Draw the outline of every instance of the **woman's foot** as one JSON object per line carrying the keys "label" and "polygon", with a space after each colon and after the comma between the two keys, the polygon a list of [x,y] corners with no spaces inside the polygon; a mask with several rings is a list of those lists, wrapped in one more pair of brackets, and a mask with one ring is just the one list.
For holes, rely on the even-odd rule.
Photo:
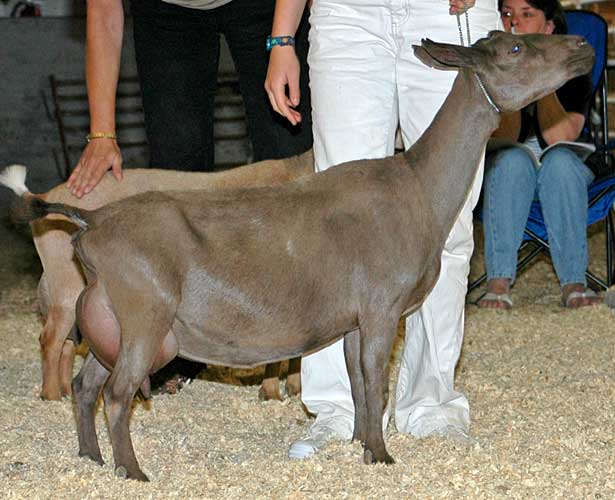
{"label": "woman's foot", "polygon": [[482,308],[488,308],[506,310],[511,309],[513,304],[510,294],[510,280],[507,278],[493,278],[487,282],[487,292],[477,301],[477,305]]}
{"label": "woman's foot", "polygon": [[564,285],[562,288],[562,306],[569,308],[576,308],[601,304],[603,301],[601,297],[597,295],[594,291],[588,288],[582,283],[574,283],[572,284]]}

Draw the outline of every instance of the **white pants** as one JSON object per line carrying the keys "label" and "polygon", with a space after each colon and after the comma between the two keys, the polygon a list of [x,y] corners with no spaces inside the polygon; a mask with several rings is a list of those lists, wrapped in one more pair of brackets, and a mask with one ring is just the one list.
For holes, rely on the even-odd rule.
{"label": "white pants", "polygon": [[[426,37],[435,41],[460,44],[460,37],[456,17],[448,15],[448,2],[444,0],[349,0],[329,1],[315,0],[312,6],[309,59],[313,112],[316,166],[318,170],[350,160],[382,157],[393,154],[396,128],[399,124],[406,147],[414,143],[427,127],[449,92],[457,72],[436,70],[423,65],[413,54],[412,46]],[[464,307],[470,258],[473,250],[472,211],[478,199],[482,178],[482,165],[470,195],[446,242],[439,281],[420,310],[406,319],[406,337],[397,389],[395,418],[398,431],[424,436],[450,425],[468,430],[470,417],[467,398],[453,388],[454,370],[459,356],[463,338]],[[308,410],[317,415],[315,425],[324,424],[346,439],[352,437],[354,410],[341,341],[302,359],[302,399]],[[500,26],[496,0],[477,0],[469,15],[472,42]],[[461,16],[464,44],[468,44],[465,18]],[[449,138],[441,137],[441,146],[446,147]]]}

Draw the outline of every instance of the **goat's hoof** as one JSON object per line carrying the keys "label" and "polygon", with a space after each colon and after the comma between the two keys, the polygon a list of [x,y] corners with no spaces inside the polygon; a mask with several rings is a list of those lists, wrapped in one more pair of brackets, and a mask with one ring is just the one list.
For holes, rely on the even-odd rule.
{"label": "goat's hoof", "polygon": [[290,397],[300,395],[301,391],[301,380],[300,373],[290,373],[287,377],[285,385],[285,389],[286,395]]}
{"label": "goat's hoof", "polygon": [[385,451],[382,457],[376,457],[374,453],[369,449],[365,449],[364,454],[364,463],[368,465],[378,463],[383,463],[387,465],[390,465],[395,463],[394,459]]}
{"label": "goat's hoof", "polygon": [[54,392],[46,391],[42,391],[39,395],[39,399],[43,401],[60,401],[62,400],[62,396],[59,391],[52,391]]}
{"label": "goat's hoof", "polygon": [[123,466],[117,466],[115,470],[115,476],[121,479],[127,479],[128,477],[128,473],[127,469]]}
{"label": "goat's hoof", "polygon": [[262,401],[266,401],[273,400],[282,401],[283,399],[279,391],[276,394],[275,390],[273,393],[270,391],[265,390],[261,387],[259,391],[259,399]]}
{"label": "goat's hoof", "polygon": [[145,482],[149,482],[148,478],[142,471],[138,469],[135,473],[129,473],[128,469],[125,466],[121,465],[115,468],[115,476],[122,479],[130,479],[137,480]]}
{"label": "goat's hoof", "polygon": [[102,466],[105,463],[101,455],[96,453],[91,452],[83,451],[80,450],[78,454],[79,457],[88,458],[98,464]]}
{"label": "goat's hoof", "polygon": [[285,387],[285,392],[288,397],[292,397],[300,395],[301,391],[300,385],[299,387],[293,386],[295,385],[286,384]]}
{"label": "goat's hoof", "polygon": [[365,448],[365,443],[366,441],[365,436],[366,438],[365,433],[361,432],[356,429],[355,430],[352,439],[353,442],[358,442],[362,444]]}

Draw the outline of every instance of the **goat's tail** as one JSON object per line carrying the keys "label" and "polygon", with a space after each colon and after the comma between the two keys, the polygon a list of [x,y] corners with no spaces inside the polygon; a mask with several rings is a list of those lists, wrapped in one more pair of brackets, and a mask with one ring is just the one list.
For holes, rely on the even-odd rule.
{"label": "goat's tail", "polygon": [[88,229],[87,215],[91,212],[67,205],[58,203],[48,203],[36,195],[32,194],[27,187],[25,182],[27,173],[27,168],[22,165],[12,165],[5,168],[0,174],[0,184],[12,190],[18,196],[11,208],[11,213],[12,219],[16,222],[30,222],[54,213],[63,215],[67,217],[77,225],[84,229]]}

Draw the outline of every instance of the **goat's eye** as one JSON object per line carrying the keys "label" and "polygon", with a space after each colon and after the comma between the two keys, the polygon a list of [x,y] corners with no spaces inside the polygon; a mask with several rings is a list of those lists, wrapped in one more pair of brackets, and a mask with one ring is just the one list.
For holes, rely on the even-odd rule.
{"label": "goat's eye", "polygon": [[511,48],[510,53],[514,54],[518,54],[519,53],[521,49],[521,45],[520,44],[516,44]]}

